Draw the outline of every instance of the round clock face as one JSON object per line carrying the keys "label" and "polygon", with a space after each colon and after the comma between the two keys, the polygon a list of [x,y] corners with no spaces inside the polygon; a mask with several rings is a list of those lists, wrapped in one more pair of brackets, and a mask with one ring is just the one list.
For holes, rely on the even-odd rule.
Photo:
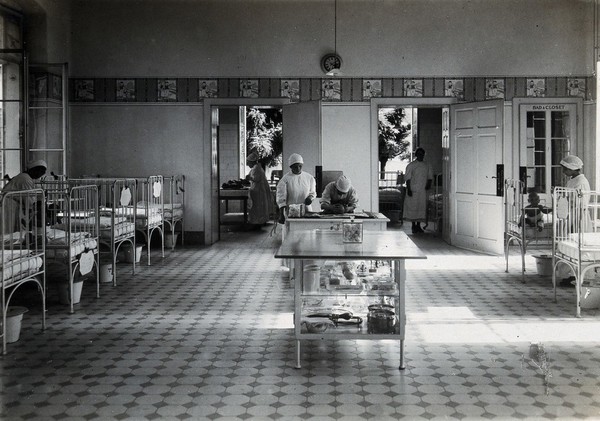
{"label": "round clock face", "polygon": [[324,72],[328,72],[334,69],[340,69],[341,67],[341,58],[340,56],[336,54],[330,53],[322,57],[321,61],[321,65]]}

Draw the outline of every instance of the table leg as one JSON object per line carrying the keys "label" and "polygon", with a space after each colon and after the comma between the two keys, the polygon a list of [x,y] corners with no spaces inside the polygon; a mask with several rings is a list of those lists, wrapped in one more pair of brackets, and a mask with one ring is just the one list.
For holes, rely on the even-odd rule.
{"label": "table leg", "polygon": [[297,339],[296,342],[296,364],[295,368],[299,369],[301,368],[300,357],[301,350],[300,349],[301,345],[300,344],[300,340]]}
{"label": "table leg", "polygon": [[401,339],[400,342],[400,364],[399,368],[400,370],[404,370],[406,368],[404,356],[404,339]]}

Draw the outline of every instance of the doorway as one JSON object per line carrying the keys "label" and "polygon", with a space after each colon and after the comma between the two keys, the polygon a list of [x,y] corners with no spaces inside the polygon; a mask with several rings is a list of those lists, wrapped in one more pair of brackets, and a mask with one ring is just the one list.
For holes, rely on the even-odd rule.
{"label": "doorway", "polygon": [[[203,155],[206,160],[206,165],[210,170],[210,177],[206,177],[204,181],[204,194],[203,199],[204,205],[204,244],[210,245],[218,241],[220,237],[219,215],[220,211],[219,193],[221,185],[219,162],[220,110],[226,108],[237,110],[241,107],[276,107],[280,108],[289,103],[289,98],[207,98],[204,102],[203,118],[205,123],[203,137],[209,141],[203,143]],[[238,165],[236,171],[240,171]]]}
{"label": "doorway", "polygon": [[433,176],[431,188],[428,194],[426,213],[424,222],[426,231],[441,235],[443,223],[443,141],[444,137],[443,128],[443,115],[448,113],[448,107],[412,106],[394,106],[392,107],[380,107],[378,123],[378,156],[379,162],[378,171],[379,211],[388,217],[392,224],[403,223],[403,208],[406,192],[404,175],[408,164],[415,159],[415,150],[420,147],[426,151],[425,161],[431,166]]}

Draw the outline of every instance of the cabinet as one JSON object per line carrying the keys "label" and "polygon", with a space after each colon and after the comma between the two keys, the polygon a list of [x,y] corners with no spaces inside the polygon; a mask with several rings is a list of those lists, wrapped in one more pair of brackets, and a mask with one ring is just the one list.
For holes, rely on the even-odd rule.
{"label": "cabinet", "polygon": [[296,367],[301,368],[301,340],[310,339],[396,339],[400,341],[400,369],[404,369],[404,346],[406,319],[405,304],[406,259],[422,259],[426,257],[405,233],[394,231],[364,231],[362,243],[344,243],[340,232],[331,231],[312,230],[290,232],[274,257],[293,259],[297,270],[294,279],[294,324],[296,343]]}

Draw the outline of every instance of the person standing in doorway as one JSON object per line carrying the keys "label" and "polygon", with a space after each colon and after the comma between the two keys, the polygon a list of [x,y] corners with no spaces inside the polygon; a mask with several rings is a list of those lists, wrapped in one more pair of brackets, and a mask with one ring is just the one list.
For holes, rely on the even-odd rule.
{"label": "person standing in doorway", "polygon": [[270,187],[264,171],[259,161],[258,155],[255,151],[246,157],[247,165],[252,169],[247,177],[250,181],[248,208],[249,208],[248,219],[249,223],[253,224],[254,228],[258,230],[269,221],[274,208],[274,202]]}
{"label": "person standing in doorway", "polygon": [[427,192],[431,187],[433,176],[432,166],[424,160],[425,154],[425,149],[418,147],[415,152],[416,159],[407,165],[405,177],[407,196],[404,202],[404,219],[412,221],[412,233],[422,233],[423,229],[420,225],[421,220],[426,222],[427,216]]}

